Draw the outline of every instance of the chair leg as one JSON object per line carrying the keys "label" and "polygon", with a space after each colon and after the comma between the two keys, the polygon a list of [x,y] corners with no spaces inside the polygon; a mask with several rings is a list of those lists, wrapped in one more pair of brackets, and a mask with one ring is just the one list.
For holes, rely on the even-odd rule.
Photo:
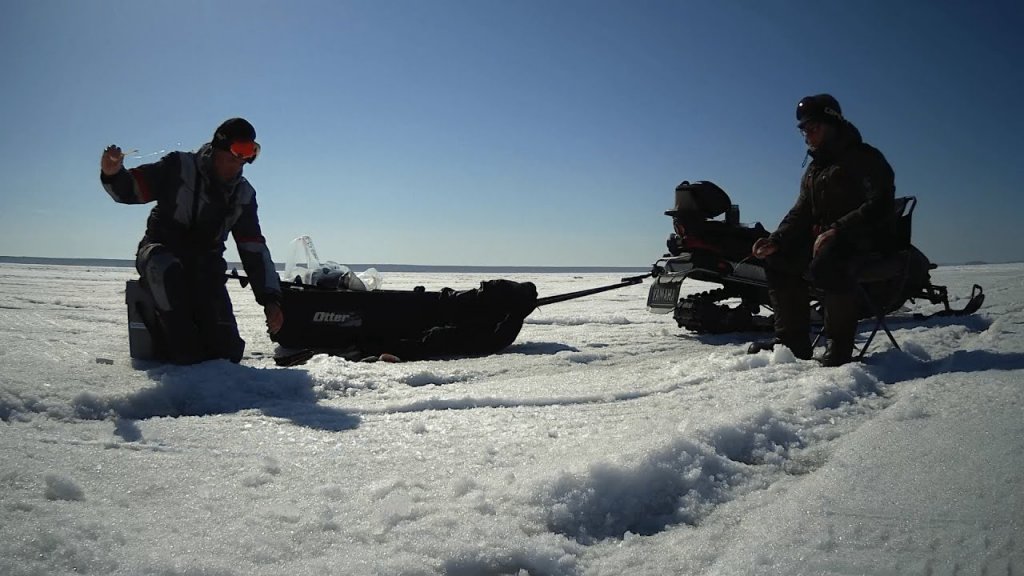
{"label": "chair leg", "polygon": [[884,308],[879,308],[873,300],[868,295],[863,286],[859,286],[859,294],[861,298],[873,312],[875,319],[875,325],[871,333],[862,347],[857,357],[858,362],[862,360],[870,345],[880,329],[884,331],[890,341],[897,350],[902,350],[888,326],[886,320],[886,314],[883,312]]}
{"label": "chair leg", "polygon": [[820,329],[817,333],[811,345],[811,349],[813,350],[823,338],[828,339],[825,335],[824,329]]}
{"label": "chair leg", "polygon": [[[816,331],[815,336],[811,344],[811,348],[812,350],[818,346],[819,342],[826,341],[827,343],[828,337],[823,323],[820,328]],[[812,314],[817,314],[820,318],[824,319],[823,303],[819,301],[818,305],[812,308]]]}
{"label": "chair leg", "polygon": [[870,345],[878,330],[877,318],[876,320],[876,324],[870,335],[862,346],[857,357],[857,361],[861,361]]}
{"label": "chair leg", "polygon": [[862,347],[857,357],[858,361],[862,360],[870,345],[880,328],[884,331],[890,341],[897,350],[902,350],[894,337],[887,324],[885,319],[885,315],[879,312],[876,307],[875,311],[876,315],[875,318],[876,322],[874,328]]}
{"label": "chair leg", "polygon": [[885,321],[884,316],[881,320],[881,324],[890,341],[897,350],[902,350],[888,327]]}

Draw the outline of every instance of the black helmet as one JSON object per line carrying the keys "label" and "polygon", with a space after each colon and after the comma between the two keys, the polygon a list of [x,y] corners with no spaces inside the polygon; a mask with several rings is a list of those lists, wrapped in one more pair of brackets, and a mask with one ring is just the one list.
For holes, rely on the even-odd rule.
{"label": "black helmet", "polygon": [[837,100],[829,94],[824,93],[802,98],[799,102],[796,111],[796,117],[798,121],[798,126],[803,127],[806,123],[815,122],[821,122],[839,124],[844,120],[840,106]]}

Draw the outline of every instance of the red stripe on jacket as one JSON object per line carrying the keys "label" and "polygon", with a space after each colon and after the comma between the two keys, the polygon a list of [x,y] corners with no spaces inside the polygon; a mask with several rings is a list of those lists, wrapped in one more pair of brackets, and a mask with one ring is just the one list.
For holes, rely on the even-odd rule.
{"label": "red stripe on jacket", "polygon": [[136,169],[129,170],[139,192],[139,200],[143,203],[148,203],[153,197],[148,183],[144,174]]}

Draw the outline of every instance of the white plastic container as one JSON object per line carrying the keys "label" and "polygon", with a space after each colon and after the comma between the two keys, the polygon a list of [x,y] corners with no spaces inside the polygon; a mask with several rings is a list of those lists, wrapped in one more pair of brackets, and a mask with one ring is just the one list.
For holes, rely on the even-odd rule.
{"label": "white plastic container", "polygon": [[310,236],[303,235],[296,238],[291,242],[290,255],[286,261],[283,276],[284,280],[303,284],[350,290],[369,291],[378,289],[382,284],[383,280],[379,272],[372,267],[358,274],[351,271],[349,267],[333,261],[320,261]]}

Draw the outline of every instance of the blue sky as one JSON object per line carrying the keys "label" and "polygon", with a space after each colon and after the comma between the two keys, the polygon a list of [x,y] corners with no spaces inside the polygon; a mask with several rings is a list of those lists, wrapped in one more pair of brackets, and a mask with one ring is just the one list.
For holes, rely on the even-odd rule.
{"label": "blue sky", "polygon": [[1022,114],[1024,6],[1014,0],[969,2],[572,0],[154,1],[38,0],[0,4],[0,255],[132,258],[150,207],[115,205],[97,183],[99,154],[110,142],[146,154],[199,147],[225,117],[244,116],[255,125],[264,152],[245,172],[257,191],[264,231],[276,261],[285,261],[292,237],[310,234],[323,258],[346,263],[465,265],[647,266],[663,252],[675,185],[682,180],[715,180],[741,207],[742,219],[774,228],[796,197],[805,149],[792,117],[802,95],[831,91],[868,141],[884,152],[896,171],[898,195],[917,195],[914,242],[936,262],[1024,260]]}

